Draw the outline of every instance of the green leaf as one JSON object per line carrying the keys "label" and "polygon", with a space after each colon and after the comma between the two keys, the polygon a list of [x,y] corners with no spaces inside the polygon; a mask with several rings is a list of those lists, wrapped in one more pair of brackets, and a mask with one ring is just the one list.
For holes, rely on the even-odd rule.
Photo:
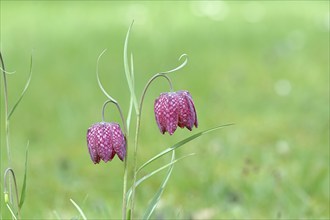
{"label": "green leaf", "polygon": [[208,133],[222,128],[227,126],[234,125],[232,124],[224,124],[226,125],[221,125],[195,134],[179,142],[172,146],[173,147],[168,148],[155,156],[143,164],[137,171],[138,172],[143,169],[143,168],[157,159],[178,148],[191,141],[203,135]]}
{"label": "green leaf", "polygon": [[127,220],[131,220],[131,209],[128,209],[127,216],[126,220],[127,218]]}
{"label": "green leaf", "polygon": [[9,120],[11,116],[14,112],[18,105],[21,101],[25,94],[29,86],[32,76],[32,64],[33,66],[32,58],[32,54],[31,56],[30,63],[30,67],[29,76],[25,86],[21,94],[21,95],[10,111],[7,117],[7,120]]}
{"label": "green leaf", "polygon": [[104,95],[110,100],[114,102],[116,102],[116,100],[107,93],[102,84],[99,77],[99,63],[100,59],[102,56],[106,51],[106,49],[104,49],[99,56],[97,60],[97,64],[96,71],[97,81],[100,88]]}
{"label": "green leaf", "polygon": [[9,210],[11,214],[13,219],[16,220],[17,220],[17,218],[13,211],[8,203],[6,205]]}
{"label": "green leaf", "polygon": [[[157,205],[164,190],[166,186],[172,172],[174,165],[175,164],[172,164],[169,169],[165,178],[163,182],[158,190],[149,204],[145,213],[143,217],[143,219],[150,219],[151,216]],[[172,151],[172,157],[171,162],[173,162],[175,158],[175,151]]]}
{"label": "green leaf", "polygon": [[56,210],[53,210],[53,213],[57,220],[61,220],[64,218],[61,218],[61,217]]}
{"label": "green leaf", "polygon": [[[154,175],[161,171],[170,166],[187,157],[194,155],[194,153],[184,156],[179,158],[153,171],[139,179],[135,184],[135,187],[139,186],[140,184]],[[132,193],[132,187],[128,190],[127,195],[127,205],[129,201]]]}
{"label": "green leaf", "polygon": [[[134,90],[134,75],[133,71],[130,71],[129,65],[127,51],[128,53],[128,43],[130,32],[131,29],[134,22],[133,20],[130,26],[126,35],[124,46],[124,67],[125,73],[129,88],[131,96],[132,97],[134,106],[137,115],[139,113],[138,106],[138,104]],[[131,61],[132,65],[133,66],[133,60],[131,57]],[[132,70],[133,68],[132,66]]]}
{"label": "green leaf", "polygon": [[73,200],[73,199],[70,198],[71,203],[74,205],[84,220],[88,220],[87,219],[82,210]]}
{"label": "green leaf", "polygon": [[[129,135],[129,131],[131,119],[134,102],[133,97],[131,94],[129,108],[127,119],[126,121],[127,129],[127,135]],[[131,80],[132,80],[133,91],[135,90],[134,85],[135,87],[134,71],[133,58],[133,54],[131,54],[131,78],[132,76]]]}
{"label": "green leaf", "polygon": [[28,142],[26,150],[25,163],[25,169],[23,183],[21,194],[20,200],[19,203],[19,209],[21,209],[24,203],[26,194],[26,184],[27,180],[26,182],[27,176],[27,168],[28,154],[28,150],[29,142]]}

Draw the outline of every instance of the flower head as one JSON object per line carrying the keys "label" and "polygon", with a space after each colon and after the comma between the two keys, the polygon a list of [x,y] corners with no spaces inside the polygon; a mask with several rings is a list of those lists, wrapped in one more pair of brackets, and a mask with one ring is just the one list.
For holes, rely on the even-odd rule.
{"label": "flower head", "polygon": [[99,163],[101,159],[105,162],[111,161],[116,153],[122,162],[126,155],[126,139],[123,133],[120,128],[119,124],[111,122],[112,123],[105,122],[101,122],[92,125],[87,132],[87,143],[89,152],[92,160],[95,164]]}
{"label": "flower head", "polygon": [[198,125],[196,112],[192,98],[188,91],[178,91],[176,92],[161,93],[159,97],[155,101],[154,105],[154,109],[156,121],[161,132],[163,135],[167,131],[171,135],[174,133],[178,125],[181,129],[185,127],[192,131],[193,126],[197,127]]}

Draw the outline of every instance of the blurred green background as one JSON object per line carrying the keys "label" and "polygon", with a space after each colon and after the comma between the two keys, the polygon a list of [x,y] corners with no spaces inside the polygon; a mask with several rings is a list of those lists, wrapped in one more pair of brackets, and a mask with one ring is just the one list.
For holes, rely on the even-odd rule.
{"label": "blurred green background", "polygon": [[[13,105],[23,88],[28,75],[30,56],[33,50],[33,76],[28,92],[12,118],[10,138],[13,162],[20,188],[22,186],[26,145],[29,140],[27,196],[22,211],[23,218],[72,218],[80,216],[68,199],[73,198],[81,207],[88,218],[121,218],[121,206],[123,163],[116,158],[111,163],[94,165],[88,154],[85,137],[87,128],[92,124],[101,120],[101,106],[106,99],[98,87],[95,74],[97,58],[103,49],[109,49],[100,61],[100,77],[107,91],[118,100],[127,116],[129,96],[123,65],[123,44],[128,27],[134,18],[134,23],[129,44],[130,51],[133,52],[137,92],[139,95],[147,80],[155,73],[171,69],[179,64],[178,58],[184,53],[189,55],[189,63],[185,68],[171,75],[176,90],[189,90],[194,99],[200,127],[190,132],[186,129],[179,129],[173,136],[161,135],[154,120],[153,102],[160,92],[168,91],[168,86],[164,80],[158,80],[148,91],[143,111],[139,155],[139,164],[167,147],[192,134],[220,124],[231,123],[235,125],[204,136],[178,150],[177,157],[196,152],[196,156],[178,162],[153,218],[229,219],[254,218],[329,218],[329,10],[329,1],[267,1],[245,2],[218,1],[214,2],[186,1],[175,2],[171,1],[142,2],[92,1],[51,2],[41,1],[1,1],[1,47],[7,70],[17,72],[8,76],[9,102]],[[164,171],[143,184],[137,191],[137,215],[141,215],[164,177]],[[7,159],[4,138],[3,84],[1,84],[1,174],[7,168]],[[105,116],[109,121],[120,120],[114,107],[109,107]],[[1,199],[1,216],[8,219],[9,213]],[[147,172],[170,160],[166,157],[153,165]]]}

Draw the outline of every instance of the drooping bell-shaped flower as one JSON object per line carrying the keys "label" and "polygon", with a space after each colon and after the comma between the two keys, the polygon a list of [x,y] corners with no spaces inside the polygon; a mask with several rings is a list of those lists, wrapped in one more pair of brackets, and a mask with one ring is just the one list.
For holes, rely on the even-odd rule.
{"label": "drooping bell-shaped flower", "polygon": [[192,130],[193,126],[197,127],[198,125],[197,117],[196,112],[192,98],[188,91],[179,91],[175,92],[161,93],[159,97],[155,101],[154,105],[154,109],[156,121],[161,132],[163,135],[167,131],[171,135],[174,133],[178,126],[182,128],[186,127],[190,130]]}
{"label": "drooping bell-shaped flower", "polygon": [[87,133],[87,143],[89,152],[92,160],[95,164],[99,163],[101,159],[105,162],[111,161],[116,153],[122,162],[126,155],[126,139],[119,125],[119,124],[111,122],[112,123],[104,122],[94,123],[88,130]]}

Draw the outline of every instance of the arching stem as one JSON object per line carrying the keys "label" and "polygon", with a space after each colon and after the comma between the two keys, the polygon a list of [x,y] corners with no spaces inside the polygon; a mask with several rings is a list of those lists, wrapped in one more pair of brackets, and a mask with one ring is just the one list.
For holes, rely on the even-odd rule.
{"label": "arching stem", "polygon": [[102,119],[103,123],[105,120],[104,116],[105,108],[108,103],[113,103],[117,108],[121,118],[123,126],[123,128],[125,136],[126,138],[127,130],[125,120],[121,109],[120,106],[116,100],[108,100],[103,104],[102,111]]}
{"label": "arching stem", "polygon": [[[4,177],[4,185],[5,203],[9,204],[8,203],[10,202],[11,203],[13,202],[8,200],[10,199],[7,197],[12,197],[12,195],[7,196],[9,195],[7,194],[11,194],[10,188],[8,191],[7,180],[8,179],[9,183],[10,181],[10,180],[8,176],[8,173],[10,173],[12,177],[14,185],[14,191],[16,196],[16,200],[17,210],[18,219],[21,219],[21,217],[19,203],[19,199],[17,187],[16,178],[14,172],[12,168],[8,168],[5,170]],[[11,185],[12,184],[10,182],[9,184],[9,189]]]}
{"label": "arching stem", "polygon": [[1,67],[3,75],[4,96],[5,114],[5,121],[6,139],[6,143],[8,162],[9,166],[11,166],[11,157],[9,141],[9,122],[8,115],[9,111],[8,98],[8,93],[7,80],[5,66],[3,58],[1,53],[0,51],[0,55]]}
{"label": "arching stem", "polygon": [[187,56],[188,55],[184,54],[180,56],[179,60],[180,60],[184,57],[186,58],[182,64],[177,67],[173,69],[168,71],[155,74],[154,76],[150,78],[143,90],[142,93],[141,97],[137,114],[136,130],[135,137],[134,151],[133,158],[134,158],[133,167],[134,174],[133,179],[132,189],[131,204],[130,217],[133,219],[135,195],[135,190],[137,178],[137,158],[138,144],[138,140],[140,129],[141,114],[145,95],[149,87],[154,80],[160,77],[164,77],[168,82],[170,87],[170,90],[173,91],[173,87],[172,83],[170,79],[167,75],[169,73],[174,72],[182,68],[187,64],[188,60]]}

